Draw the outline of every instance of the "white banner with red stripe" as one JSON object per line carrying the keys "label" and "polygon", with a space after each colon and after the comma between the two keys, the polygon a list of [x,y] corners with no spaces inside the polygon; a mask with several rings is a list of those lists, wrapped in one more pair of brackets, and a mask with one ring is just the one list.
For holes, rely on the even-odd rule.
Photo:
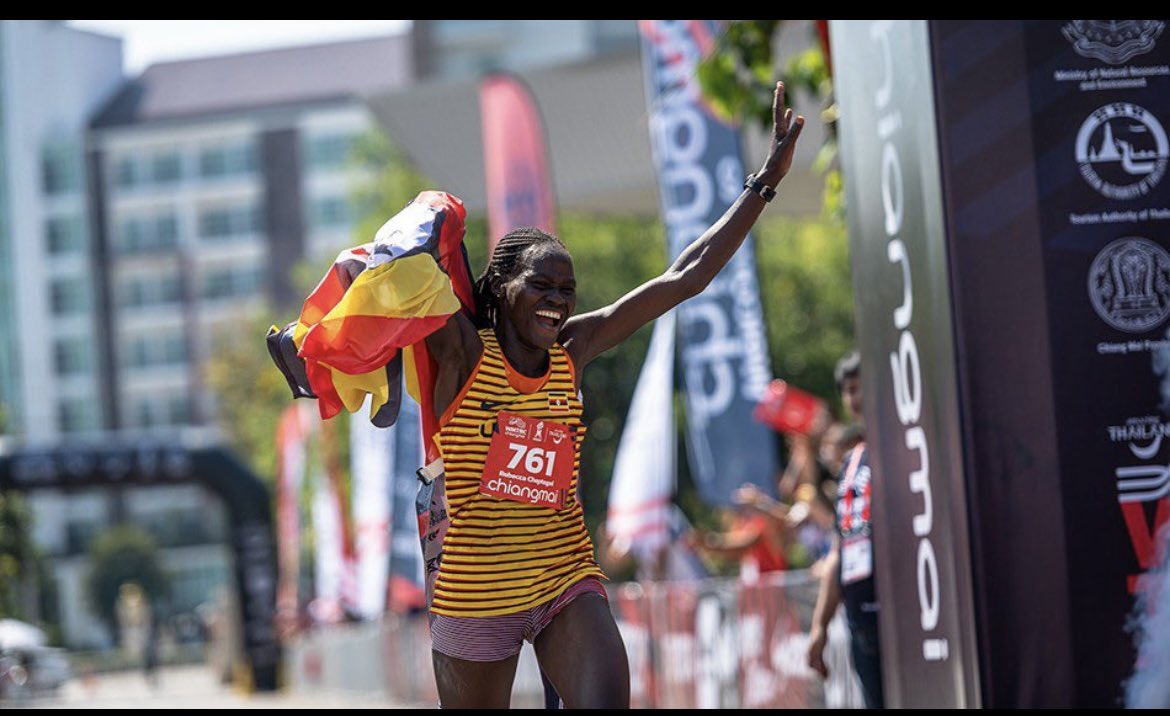
{"label": "white banner with red stripe", "polygon": [[675,315],[672,311],[656,320],[646,359],[641,370],[617,452],[610,488],[606,529],[613,540],[615,548],[623,553],[632,552],[637,556],[652,555],[668,543],[671,501],[676,479],[676,433],[673,408],[673,383]]}

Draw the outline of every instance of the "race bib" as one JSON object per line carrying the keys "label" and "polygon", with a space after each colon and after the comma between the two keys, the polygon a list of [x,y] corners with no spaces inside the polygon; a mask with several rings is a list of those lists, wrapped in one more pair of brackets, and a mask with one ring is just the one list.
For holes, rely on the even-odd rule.
{"label": "race bib", "polygon": [[872,542],[868,536],[858,536],[845,539],[842,544],[841,555],[841,576],[842,584],[850,584],[872,576]]}
{"label": "race bib", "polygon": [[570,426],[555,421],[533,418],[500,410],[490,444],[479,489],[480,494],[559,510],[564,507],[571,480],[575,454],[574,441]]}

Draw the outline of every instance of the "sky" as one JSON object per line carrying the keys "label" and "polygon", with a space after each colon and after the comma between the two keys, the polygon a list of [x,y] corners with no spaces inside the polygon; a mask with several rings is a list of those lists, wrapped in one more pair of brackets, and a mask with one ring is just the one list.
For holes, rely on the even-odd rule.
{"label": "sky", "polygon": [[233,53],[406,32],[411,24],[408,20],[70,20],[71,26],[122,38],[126,72],[134,75],[156,62]]}

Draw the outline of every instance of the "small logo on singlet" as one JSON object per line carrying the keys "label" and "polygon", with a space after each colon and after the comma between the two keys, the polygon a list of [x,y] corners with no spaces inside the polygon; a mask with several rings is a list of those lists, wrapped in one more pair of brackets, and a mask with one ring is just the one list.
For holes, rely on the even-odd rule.
{"label": "small logo on singlet", "polygon": [[566,392],[562,391],[550,391],[548,394],[548,406],[550,411],[563,412],[567,412],[569,408],[568,396]]}

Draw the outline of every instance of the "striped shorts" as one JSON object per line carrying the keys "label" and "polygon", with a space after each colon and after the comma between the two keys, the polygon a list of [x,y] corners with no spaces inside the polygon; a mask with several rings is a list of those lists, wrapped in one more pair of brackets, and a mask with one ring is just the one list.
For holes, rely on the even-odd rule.
{"label": "striped shorts", "polygon": [[447,656],[467,661],[490,662],[503,660],[519,654],[524,640],[532,643],[560,611],[577,597],[587,593],[598,594],[607,600],[606,592],[599,579],[589,576],[576,582],[554,599],[517,613],[492,617],[455,617],[431,614],[429,621],[433,649]]}

